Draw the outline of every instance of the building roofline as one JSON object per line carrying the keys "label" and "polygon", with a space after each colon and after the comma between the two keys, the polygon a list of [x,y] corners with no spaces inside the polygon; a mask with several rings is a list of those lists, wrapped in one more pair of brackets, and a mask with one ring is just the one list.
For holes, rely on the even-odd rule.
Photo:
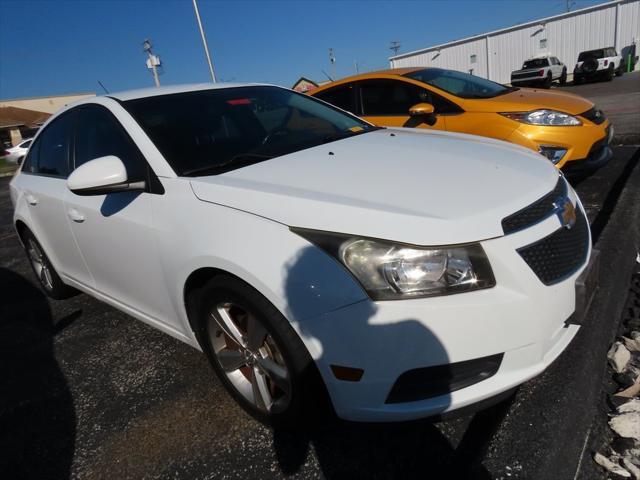
{"label": "building roofline", "polygon": [[425,48],[420,49],[405,53],[393,56],[388,58],[389,61],[396,60],[435,50],[439,50],[446,47],[452,46],[474,40],[481,39],[516,30],[523,28],[561,19],[566,18],[588,12],[603,9],[620,4],[633,2],[639,0],[613,0],[607,2],[552,16],[538,19],[481,34],[471,36]]}
{"label": "building roofline", "polygon": [[96,92],[78,92],[76,93],[62,94],[42,96],[25,97],[17,98],[0,99],[0,102],[2,102],[32,100],[55,98],[86,95],[89,96],[96,96]]}

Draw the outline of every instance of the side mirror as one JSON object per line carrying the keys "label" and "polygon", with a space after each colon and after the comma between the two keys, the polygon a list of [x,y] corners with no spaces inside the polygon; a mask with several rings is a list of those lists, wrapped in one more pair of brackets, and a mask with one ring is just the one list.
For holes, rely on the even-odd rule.
{"label": "side mirror", "polygon": [[138,190],[144,190],[145,186],[145,181],[130,183],[128,182],[126,169],[122,161],[116,156],[109,155],[89,161],[79,167],[73,171],[67,180],[67,187],[74,193],[78,195],[100,195],[115,192]]}
{"label": "side mirror", "polygon": [[409,108],[409,115],[413,117],[420,116],[428,116],[434,114],[434,108],[432,104],[426,103],[419,103]]}

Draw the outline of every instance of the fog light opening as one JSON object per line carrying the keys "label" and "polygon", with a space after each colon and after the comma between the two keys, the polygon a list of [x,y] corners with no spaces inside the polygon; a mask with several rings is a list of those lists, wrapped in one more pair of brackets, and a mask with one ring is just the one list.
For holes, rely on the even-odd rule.
{"label": "fog light opening", "polygon": [[544,146],[539,146],[539,153],[549,159],[554,165],[559,163],[567,152],[567,149],[558,147]]}
{"label": "fog light opening", "polygon": [[344,366],[334,365],[329,365],[335,377],[340,380],[354,382],[358,382],[362,377],[364,373],[363,369]]}

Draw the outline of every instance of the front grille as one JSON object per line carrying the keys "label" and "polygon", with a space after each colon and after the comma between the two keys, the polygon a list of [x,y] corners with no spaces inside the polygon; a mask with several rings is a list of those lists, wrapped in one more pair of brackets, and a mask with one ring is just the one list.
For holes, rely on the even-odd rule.
{"label": "front grille", "polygon": [[511,76],[512,79],[516,79],[529,78],[534,79],[538,76],[541,80],[544,77],[539,77],[538,71],[529,71],[531,72],[521,73],[513,73]]}
{"label": "front grille", "polygon": [[595,107],[594,107],[589,110],[579,115],[598,125],[603,123],[606,119],[605,113]]}
{"label": "front grille", "polygon": [[554,202],[560,197],[566,195],[567,189],[565,180],[560,177],[553,191],[552,191],[537,201],[521,210],[506,217],[502,220],[502,227],[505,235],[528,227],[543,220],[553,213],[555,208]]}
{"label": "front grille", "polygon": [[544,238],[534,243],[516,250],[542,282],[546,285],[552,285],[565,279],[577,270],[585,262],[589,247],[589,226],[584,214],[580,208],[576,208],[576,221],[573,227],[569,229],[563,227]]}

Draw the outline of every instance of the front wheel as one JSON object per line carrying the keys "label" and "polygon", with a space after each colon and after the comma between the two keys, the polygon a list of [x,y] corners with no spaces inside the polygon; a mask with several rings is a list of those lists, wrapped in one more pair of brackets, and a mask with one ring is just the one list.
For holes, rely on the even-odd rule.
{"label": "front wheel", "polygon": [[294,428],[299,427],[319,418],[319,412],[327,412],[326,392],[316,367],[304,345],[283,315],[262,295],[243,281],[228,275],[217,275],[191,297],[198,316],[199,340],[217,375],[230,394],[248,413],[261,422],[274,427]]}

